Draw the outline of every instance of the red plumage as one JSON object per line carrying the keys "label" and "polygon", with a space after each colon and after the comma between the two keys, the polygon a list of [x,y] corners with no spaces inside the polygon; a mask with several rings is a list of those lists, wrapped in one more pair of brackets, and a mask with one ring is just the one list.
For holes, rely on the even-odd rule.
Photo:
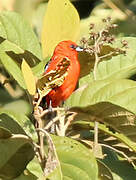
{"label": "red plumage", "polygon": [[67,58],[70,60],[70,64],[67,70],[68,72],[67,76],[66,76],[62,85],[58,87],[55,88],[48,93],[48,95],[46,95],[46,100],[48,107],[51,102],[52,107],[56,107],[58,106],[71,95],[75,88],[79,77],[80,71],[80,65],[78,59],[78,55],[77,51],[81,51],[84,50],[80,47],[76,45],[77,44],[71,41],[62,41],[57,45],[55,49],[52,57],[48,64],[47,68],[46,66],[45,74],[51,71],[51,70],[55,70],[56,66],[63,60],[61,59]]}

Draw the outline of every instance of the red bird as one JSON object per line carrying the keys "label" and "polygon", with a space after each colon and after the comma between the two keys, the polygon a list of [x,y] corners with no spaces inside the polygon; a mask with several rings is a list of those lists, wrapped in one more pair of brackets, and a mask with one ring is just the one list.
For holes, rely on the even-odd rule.
{"label": "red bird", "polygon": [[46,99],[47,105],[49,108],[50,103],[52,107],[56,107],[58,106],[71,95],[75,88],[79,77],[80,71],[80,65],[78,59],[78,51],[83,51],[83,48],[80,47],[75,43],[69,40],[70,41],[63,41],[58,44],[55,49],[52,57],[45,69],[45,74],[51,71],[51,70],[55,70],[56,66],[65,58],[67,58],[70,60],[70,64],[67,70],[68,72],[67,76],[66,76],[64,81],[62,85],[53,89],[46,95]]}

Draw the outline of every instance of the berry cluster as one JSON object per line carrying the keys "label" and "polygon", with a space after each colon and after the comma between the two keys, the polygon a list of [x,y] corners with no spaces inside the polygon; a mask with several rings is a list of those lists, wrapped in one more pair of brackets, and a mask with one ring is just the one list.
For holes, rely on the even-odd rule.
{"label": "berry cluster", "polygon": [[[117,28],[118,27],[117,24],[113,24],[111,18],[109,17],[105,19],[102,19],[102,22],[104,26],[99,32],[95,32],[95,24],[90,23],[89,30],[90,30],[89,37],[88,39],[83,37],[81,40],[81,44],[84,48],[86,52],[90,53],[92,55],[96,53],[97,53],[98,56],[101,56],[102,52],[104,46],[108,46],[112,45],[115,41],[116,40],[114,35],[113,34],[113,30]],[[126,54],[126,48],[128,48],[128,45],[127,41],[123,40],[124,41],[121,41],[122,46],[119,48],[112,48],[112,52],[110,52],[110,56],[111,55]],[[109,54],[106,55],[109,56]],[[104,57],[106,57],[105,55]],[[102,59],[101,57],[100,59]]]}

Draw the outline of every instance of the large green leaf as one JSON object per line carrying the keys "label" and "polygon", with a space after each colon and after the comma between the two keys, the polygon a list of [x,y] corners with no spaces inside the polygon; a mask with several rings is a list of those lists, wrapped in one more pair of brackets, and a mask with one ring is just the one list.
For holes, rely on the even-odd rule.
{"label": "large green leaf", "polygon": [[0,15],[0,29],[2,29],[2,33],[0,30],[0,37],[4,37],[3,38],[8,40],[13,43],[20,48],[24,50],[26,50],[30,52],[38,58],[41,59],[41,50],[40,45],[36,36],[29,25],[24,19],[23,17],[18,14],[14,12],[1,12]]}
{"label": "large green leaf", "polygon": [[109,167],[109,168],[113,174],[113,179],[116,180],[117,178],[117,177],[121,177],[119,178],[121,179],[118,178],[119,180],[122,179],[120,180],[131,180],[136,179],[136,171],[133,166],[129,163],[125,161],[122,161],[117,158],[115,158],[115,153],[114,153],[110,150],[107,148],[106,149],[105,147],[104,152],[106,155],[105,157],[102,161],[105,165]]}
{"label": "large green leaf", "polygon": [[25,136],[25,131],[23,129],[15,120],[15,116],[13,116],[13,112],[11,115],[10,112],[5,110],[6,111],[2,110],[0,112],[0,126],[7,129],[12,133],[17,134],[24,134]]}
{"label": "large green leaf", "polygon": [[53,170],[54,171],[50,173],[47,177],[47,179],[52,180],[62,180],[62,175],[60,166],[58,166]]}
{"label": "large green leaf", "polygon": [[[122,142],[126,144],[129,147],[135,152],[136,152],[135,144],[136,140],[136,135],[135,116],[136,110],[135,112],[136,103],[135,105],[136,100],[135,98],[136,82],[131,80],[121,79],[118,80],[116,80],[109,82],[105,80],[101,81],[96,81],[88,86],[84,88],[79,88],[76,93],[76,90],[66,103],[67,107],[68,106],[73,108],[69,110],[75,111],[77,114],[75,117],[76,122],[75,120],[74,124],[76,124],[81,120],[85,122],[91,122],[98,121],[104,123],[109,126],[113,128],[117,133],[115,133],[117,139]],[[83,128],[84,127],[88,124],[81,123]],[[114,137],[114,134],[109,134],[107,131],[106,133],[112,136],[113,135]]]}
{"label": "large green leaf", "polygon": [[33,146],[30,139],[27,136],[23,135],[12,135],[11,137],[3,139],[4,138],[0,139],[0,155],[1,153],[0,161],[0,177],[3,178],[8,179],[12,179],[15,177],[16,177],[22,173],[28,163],[34,156],[34,151]]}
{"label": "large green leaf", "polygon": [[86,172],[80,168],[79,168],[76,166],[74,166],[68,163],[61,163],[62,170],[65,177],[69,177],[73,180],[78,180],[76,179],[81,180],[83,179],[86,180],[90,179]]}
{"label": "large green leaf", "polygon": [[78,90],[74,92],[71,96],[66,102],[66,106],[71,107],[84,107],[95,104],[101,102],[110,102],[114,104],[118,105],[134,113],[136,113],[136,108],[135,110],[136,104],[136,98],[135,94],[136,88],[136,82],[135,82],[131,80],[123,79],[120,79],[112,81],[109,82],[104,80],[102,81],[96,81],[92,83],[85,88],[81,89],[81,91]]}
{"label": "large green leaf", "polygon": [[[111,137],[111,136],[117,139],[119,141],[115,143],[118,144],[116,143],[121,142],[126,145],[126,147],[130,149],[134,152],[136,152],[136,143],[131,140],[125,135],[125,132],[124,134],[117,132],[115,133],[111,131],[113,130],[111,130],[105,125],[99,123],[99,126],[98,127],[100,131],[107,135]],[[83,129],[87,128],[91,129],[89,128],[94,128],[94,123],[92,122],[83,121],[88,119],[85,119],[81,118],[81,120],[75,122],[74,125],[78,126],[80,129],[80,131],[83,127]],[[121,148],[121,145],[120,146]]]}
{"label": "large green leaf", "polygon": [[64,137],[52,136],[53,140],[60,163],[61,168],[64,179],[69,179],[75,180],[79,179],[93,180],[97,179],[98,171],[96,161],[91,151],[89,150],[83,145],[77,141],[74,140],[70,138]]}
{"label": "large green leaf", "polygon": [[21,113],[18,113],[14,111],[6,109],[0,109],[0,126],[1,126],[11,131],[11,133],[16,134],[24,134],[24,135],[26,134],[30,136],[30,137],[35,139],[36,137],[36,135],[33,124],[32,123],[28,117]]}
{"label": "large green leaf", "polygon": [[134,139],[133,135],[134,136],[136,136],[135,130],[136,130],[135,122],[136,120],[135,114],[121,107],[111,103],[107,102],[103,102],[99,103],[82,108],[72,108],[71,110],[79,113],[75,116],[75,119],[79,121],[82,120],[90,122],[96,120],[100,122],[104,123],[116,130],[116,131],[124,133],[126,136]]}
{"label": "large green leaf", "polygon": [[[7,70],[14,78],[19,84],[21,87],[26,88],[20,67],[23,57],[31,67],[33,67],[42,60],[41,54],[41,50],[40,45],[36,36],[32,30],[31,28],[19,14],[12,12],[3,12],[1,13],[0,14],[0,35],[1,39],[0,48],[1,49],[0,54],[0,59],[4,66]],[[41,68],[39,71],[43,70]]]}

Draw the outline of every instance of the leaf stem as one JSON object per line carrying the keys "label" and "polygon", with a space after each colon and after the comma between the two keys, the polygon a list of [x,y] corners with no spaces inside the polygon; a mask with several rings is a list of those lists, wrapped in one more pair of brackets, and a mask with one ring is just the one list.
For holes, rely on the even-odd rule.
{"label": "leaf stem", "polygon": [[[100,49],[99,44],[101,40],[103,30],[102,29],[99,33],[99,37],[97,38],[95,35],[94,39],[95,37],[95,42],[94,46],[95,50],[94,51],[95,61],[93,73],[94,75],[94,80],[98,79],[97,78],[96,76],[98,63],[99,63],[100,59],[98,55],[100,53]],[[99,124],[96,120],[94,123],[94,148],[93,146],[94,153],[98,150],[96,150],[98,146],[98,126]]]}
{"label": "leaf stem", "polygon": [[98,128],[99,122],[95,121],[94,124],[94,148],[93,146],[94,152],[96,152],[96,149],[98,145]]}

